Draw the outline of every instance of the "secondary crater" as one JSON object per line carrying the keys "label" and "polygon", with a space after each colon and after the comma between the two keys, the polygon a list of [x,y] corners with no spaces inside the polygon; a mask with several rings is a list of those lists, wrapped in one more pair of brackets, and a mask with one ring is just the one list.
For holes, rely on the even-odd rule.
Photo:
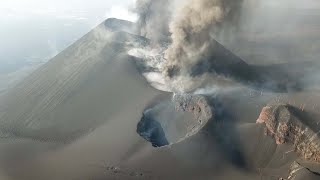
{"label": "secondary crater", "polygon": [[180,94],[175,94],[171,100],[163,100],[148,108],[144,111],[141,119],[137,126],[137,133],[143,138],[151,143],[153,147],[160,147],[180,142],[191,136],[196,134],[207,124],[209,120],[213,119],[214,115],[213,109],[208,103],[208,101],[205,96],[200,95]]}

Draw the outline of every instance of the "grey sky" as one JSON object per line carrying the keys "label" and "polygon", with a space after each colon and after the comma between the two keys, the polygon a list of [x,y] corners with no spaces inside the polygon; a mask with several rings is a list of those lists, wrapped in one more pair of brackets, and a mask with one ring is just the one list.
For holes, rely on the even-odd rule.
{"label": "grey sky", "polygon": [[[129,12],[128,9],[133,6],[135,0],[0,0],[0,23],[4,21],[11,21],[17,19],[23,19],[33,17],[35,18],[41,16],[52,16],[56,18],[80,20],[86,21],[90,21],[90,23],[97,24],[105,19],[109,17],[116,17],[133,21],[136,19],[135,15]],[[320,8],[320,1],[316,0],[268,0],[258,1],[254,0],[255,2],[262,3],[262,1],[264,5],[276,7],[303,8]]]}
{"label": "grey sky", "polygon": [[134,15],[129,13],[128,8],[133,7],[134,0],[0,0],[0,18],[2,21],[9,20],[34,17],[41,15],[44,16],[54,16],[58,18],[67,18],[83,20],[90,19],[91,21],[96,20],[102,20],[108,17],[113,16],[120,17],[124,19],[133,20],[135,19]]}

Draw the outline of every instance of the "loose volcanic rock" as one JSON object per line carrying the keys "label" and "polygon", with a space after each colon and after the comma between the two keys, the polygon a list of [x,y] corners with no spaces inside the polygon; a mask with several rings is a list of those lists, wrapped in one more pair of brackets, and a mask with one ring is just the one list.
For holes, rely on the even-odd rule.
{"label": "loose volcanic rock", "polygon": [[199,123],[206,122],[214,117],[214,113],[213,109],[214,108],[209,105],[208,101],[205,96],[199,95],[179,94],[175,94],[173,97],[173,102],[177,103],[175,107],[176,111],[179,111],[189,112],[193,113],[194,117]]}
{"label": "loose volcanic rock", "polygon": [[278,104],[276,105],[269,105],[263,108],[261,113],[256,123],[262,124],[263,122],[266,126],[265,133],[275,138],[276,143],[280,145],[281,144],[290,143],[294,145],[294,151],[298,153],[298,155],[307,160],[316,162],[320,162],[320,140],[318,134],[319,131],[312,127],[310,127],[310,120],[306,118],[309,116],[301,116],[301,114],[306,113],[298,109],[289,105],[283,104]]}
{"label": "loose volcanic rock", "polygon": [[189,112],[193,114],[194,119],[197,123],[192,129],[185,137],[189,137],[195,134],[205,126],[208,122],[214,118],[214,107],[210,106],[208,101],[206,97],[202,95],[179,94],[178,94],[173,95],[173,101],[175,104],[175,109],[176,111]]}

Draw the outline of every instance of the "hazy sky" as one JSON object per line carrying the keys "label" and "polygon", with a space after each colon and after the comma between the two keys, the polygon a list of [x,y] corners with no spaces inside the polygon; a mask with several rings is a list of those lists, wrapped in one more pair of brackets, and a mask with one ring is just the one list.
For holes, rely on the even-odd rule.
{"label": "hazy sky", "polygon": [[132,20],[136,19],[134,15],[128,11],[128,8],[133,7],[134,0],[0,0],[0,20],[9,20],[25,18],[34,17],[41,15],[48,16],[54,16],[58,18],[70,18],[82,20],[88,19],[93,20],[102,20],[105,18],[112,16],[120,17],[124,19]]}
{"label": "hazy sky", "polygon": [[[84,20],[89,21],[94,24],[98,23],[109,17],[116,17],[133,21],[136,19],[135,15],[129,12],[128,9],[133,6],[135,0],[0,0],[0,23],[4,21],[11,21],[17,19],[23,19],[33,17],[35,18],[41,16],[52,16],[56,18],[80,20]],[[262,2],[269,6],[279,7],[302,8],[311,8],[320,7],[320,0],[263,0],[261,1],[253,0],[260,3]]]}
{"label": "hazy sky", "polygon": [[275,7],[289,8],[306,9],[312,9],[319,8],[320,6],[320,1],[318,0],[266,0],[262,2],[270,6]]}
{"label": "hazy sky", "polygon": [[0,0],[0,74],[3,72],[10,72],[22,67],[30,61],[35,61],[34,59],[48,60],[62,50],[109,17],[115,17],[135,21],[135,15],[131,13],[129,9],[133,7],[135,0]]}

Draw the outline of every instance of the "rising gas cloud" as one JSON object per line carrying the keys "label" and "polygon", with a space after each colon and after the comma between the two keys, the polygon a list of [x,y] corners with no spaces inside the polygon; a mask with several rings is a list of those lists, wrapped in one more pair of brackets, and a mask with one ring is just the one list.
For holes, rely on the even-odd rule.
{"label": "rising gas cloud", "polygon": [[210,56],[212,45],[212,34],[217,34],[225,28],[223,27],[236,25],[238,21],[237,20],[240,16],[242,0],[189,0],[172,21],[170,25],[170,30],[172,43],[169,47],[165,54],[165,58],[167,59],[166,66],[166,72],[169,77],[175,76],[177,70],[181,73],[186,73],[190,72],[190,67],[207,56]]}
{"label": "rising gas cloud", "polygon": [[173,86],[179,87],[180,91],[184,91],[190,87],[194,87],[200,85],[202,79],[195,79],[189,77],[192,72],[192,68],[197,62],[201,61],[205,58],[210,56],[215,45],[212,41],[213,37],[218,35],[225,29],[230,29],[237,24],[241,11],[242,0],[189,0],[185,1],[177,0],[173,1],[163,0],[137,0],[135,10],[139,17],[137,30],[139,34],[148,38],[155,44],[160,44],[164,42],[170,42],[164,53],[162,70],[164,78]]}
{"label": "rising gas cloud", "polygon": [[[305,61],[310,60],[310,54],[317,58],[316,51],[309,53],[312,49],[309,44],[315,44],[313,48],[319,45],[314,41],[300,41],[297,36],[291,36],[292,32],[303,35],[300,27],[307,24],[302,20],[307,17],[301,15],[306,4],[297,0],[280,2],[275,0],[266,1],[242,0],[137,0],[135,11],[139,15],[138,28],[138,33],[150,39],[153,44],[140,52],[158,52],[158,55],[153,55],[157,60],[157,69],[163,74],[155,76],[148,76],[151,80],[159,84],[159,80],[172,91],[192,91],[209,83],[223,87],[221,82],[228,84],[235,84],[230,77],[241,77],[238,75],[244,75],[240,80],[250,85],[277,91],[294,90],[301,84],[295,82],[297,78],[289,79],[281,73],[276,78],[267,73],[263,74],[255,68],[245,63],[232,63],[238,66],[230,69],[231,62],[237,58],[230,58],[230,54],[218,50],[221,46],[216,40],[224,44],[229,49],[245,59],[251,64],[266,64],[282,62]],[[216,74],[215,70],[220,70],[221,66],[230,72],[231,76]],[[310,70],[310,79],[317,79]],[[282,70],[290,74],[292,70],[287,68]],[[279,24],[283,25],[282,34],[279,30]],[[276,44],[278,48],[272,48],[269,44]],[[304,87],[306,80],[301,80]],[[309,18],[309,22],[317,23]],[[250,42],[257,43],[254,47]],[[289,5],[293,8],[283,8]],[[251,69],[253,73],[248,73]],[[267,41],[262,38],[271,40]],[[211,74],[205,73],[210,71]]]}

